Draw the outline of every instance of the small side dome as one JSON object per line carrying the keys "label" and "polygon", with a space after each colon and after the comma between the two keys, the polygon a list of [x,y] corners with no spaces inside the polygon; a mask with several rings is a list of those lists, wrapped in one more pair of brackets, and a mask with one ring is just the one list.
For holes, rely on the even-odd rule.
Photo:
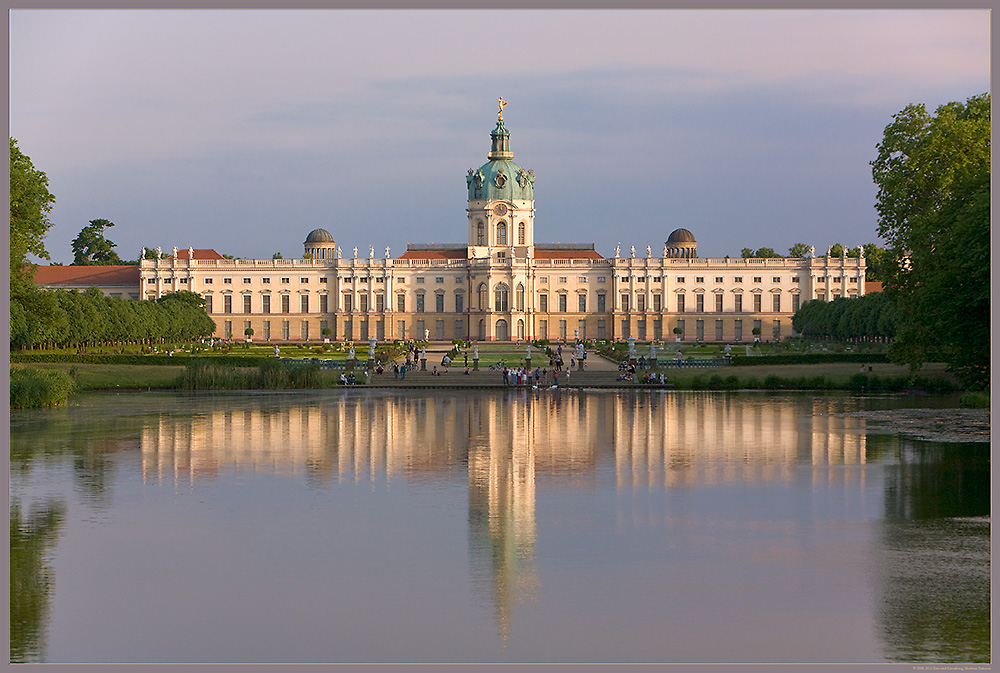
{"label": "small side dome", "polygon": [[666,242],[669,244],[672,243],[685,243],[696,242],[694,235],[688,230],[684,228],[679,228],[671,232]]}
{"label": "small side dome", "polygon": [[684,228],[679,228],[671,232],[664,246],[664,256],[670,258],[697,258],[697,243],[693,234],[688,230]]}
{"label": "small side dome", "polygon": [[323,243],[334,242],[333,236],[326,229],[318,228],[310,232],[306,238],[305,243]]}

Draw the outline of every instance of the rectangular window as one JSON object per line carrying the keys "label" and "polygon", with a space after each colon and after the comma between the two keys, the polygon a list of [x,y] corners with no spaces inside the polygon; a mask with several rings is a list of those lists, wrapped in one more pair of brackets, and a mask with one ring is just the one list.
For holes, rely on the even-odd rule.
{"label": "rectangular window", "polygon": [[281,283],[284,284],[289,284],[290,282],[290,278],[288,277],[282,277],[281,279]]}
{"label": "rectangular window", "polygon": [[539,277],[538,280],[539,284],[547,284],[548,282],[548,277]]}
{"label": "rectangular window", "polygon": [[399,284],[405,284],[405,277],[397,277],[396,279],[396,283]]}
{"label": "rectangular window", "polygon": [[271,298],[269,294],[263,294],[262,297],[262,313],[266,314],[270,314],[270,300]]}
{"label": "rectangular window", "polygon": [[270,320],[264,320],[262,326],[262,336],[265,341],[270,341],[271,337],[270,332]]}
{"label": "rectangular window", "polygon": [[662,334],[662,319],[657,318],[653,322],[653,338],[656,340],[661,340],[663,335]]}
{"label": "rectangular window", "polygon": [[780,284],[781,280],[781,278],[779,277],[772,277],[772,283],[775,284]]}
{"label": "rectangular window", "polygon": [[795,283],[799,283],[800,281],[800,279],[797,275],[796,277],[792,277],[792,282]]}
{"label": "rectangular window", "polygon": [[456,338],[463,339],[465,338],[464,327],[464,321],[460,319],[455,321],[455,332]]}
{"label": "rectangular window", "polygon": [[300,295],[300,313],[309,313],[309,295]]}
{"label": "rectangular window", "polygon": [[756,283],[761,283],[762,281],[762,277],[753,277],[753,282]]}
{"label": "rectangular window", "polygon": [[548,312],[548,307],[547,303],[548,295],[543,293],[539,295],[539,311],[543,313]]}
{"label": "rectangular window", "polygon": [[300,332],[302,340],[309,340],[309,322],[306,320],[301,320],[301,327]]}
{"label": "rectangular window", "polygon": [[243,313],[247,314],[251,313],[251,302],[252,298],[251,295],[243,295]]}
{"label": "rectangular window", "polygon": [[425,330],[425,320],[417,320],[416,323],[416,335],[415,335],[417,339],[426,339]]}
{"label": "rectangular window", "polygon": [[606,283],[606,276],[598,276],[597,278],[597,282],[600,283]]}
{"label": "rectangular window", "polygon": [[740,277],[734,277],[734,282],[737,283],[743,283],[741,275]]}
{"label": "rectangular window", "polygon": [[719,313],[723,312],[723,299],[724,295],[720,293],[715,295],[715,311]]}
{"label": "rectangular window", "polygon": [[401,340],[406,339],[405,328],[405,321],[400,319],[397,323],[397,338]]}
{"label": "rectangular window", "polygon": [[369,297],[367,293],[362,293],[359,297],[359,312],[368,312],[369,308]]}
{"label": "rectangular window", "polygon": [[290,324],[289,320],[282,320],[282,339],[286,341],[290,339]]}
{"label": "rectangular window", "polygon": [[639,312],[644,312],[646,309],[646,298],[645,294],[638,294],[636,298],[637,299],[636,303],[636,307]]}
{"label": "rectangular window", "polygon": [[683,283],[685,282],[685,278],[683,277],[677,277],[676,280],[677,283]]}
{"label": "rectangular window", "polygon": [[567,312],[567,304],[568,302],[566,294],[558,294],[559,310],[561,312]]}
{"label": "rectangular window", "polygon": [[416,313],[423,313],[425,308],[425,295],[421,293],[416,295]]}
{"label": "rectangular window", "polygon": [[261,279],[263,284],[270,284],[270,279],[269,277],[265,277]]}
{"label": "rectangular window", "polygon": [[206,312],[210,314],[213,313],[213,299],[212,295],[207,295],[204,297],[206,304],[205,303]]}
{"label": "rectangular window", "polygon": [[715,282],[718,283],[723,283],[723,277],[715,277]]}
{"label": "rectangular window", "polygon": [[228,320],[224,322],[224,338],[228,339],[232,338],[232,320]]}
{"label": "rectangular window", "polygon": [[700,313],[704,312],[704,294],[696,294],[696,306],[695,310]]}
{"label": "rectangular window", "polygon": [[753,321],[753,329],[755,329],[758,331],[758,335],[762,330],[762,321],[758,319]]}
{"label": "rectangular window", "polygon": [[376,312],[381,313],[385,312],[385,295],[381,293],[375,295],[376,304],[375,308]]}
{"label": "rectangular window", "polygon": [[578,283],[583,284],[584,284],[588,282],[588,278],[585,276],[579,276],[578,279]]}
{"label": "rectangular window", "polygon": [[685,312],[685,294],[677,294],[677,312],[681,313]]}
{"label": "rectangular window", "polygon": [[630,331],[630,322],[627,318],[621,321],[621,336],[623,339],[627,339],[631,336]]}
{"label": "rectangular window", "polygon": [[734,312],[738,313],[742,313],[742,294],[734,294]]}
{"label": "rectangular window", "polygon": [[290,295],[284,293],[281,297],[281,313],[290,313]]}
{"label": "rectangular window", "polygon": [[694,281],[698,284],[703,284],[704,282],[704,277],[696,277],[696,281]]}
{"label": "rectangular window", "polygon": [[405,294],[401,293],[397,295],[397,312],[405,312]]}
{"label": "rectangular window", "polygon": [[578,296],[578,312],[586,312],[586,294],[580,293]]}
{"label": "rectangular window", "polygon": [[445,311],[444,306],[445,298],[443,293],[435,294],[435,312],[440,313]]}
{"label": "rectangular window", "polygon": [[[206,284],[213,284],[213,279],[211,278],[204,278],[203,281]],[[155,280],[151,278],[150,277],[149,282],[155,282]]]}
{"label": "rectangular window", "polygon": [[224,278],[224,284],[231,284],[232,282],[232,278]]}
{"label": "rectangular window", "polygon": [[455,311],[460,313],[464,311],[464,294],[458,292],[455,296]]}
{"label": "rectangular window", "polygon": [[704,320],[699,318],[696,322],[696,339],[700,341],[704,340]]}
{"label": "rectangular window", "polygon": [[781,298],[780,294],[776,293],[772,295],[772,308],[773,312],[780,312],[781,308],[780,309],[781,303]]}
{"label": "rectangular window", "polygon": [[[180,278],[179,281],[182,284],[188,284],[188,278]],[[117,295],[111,295],[114,296],[122,296],[119,294]]]}
{"label": "rectangular window", "polygon": [[559,338],[563,340],[567,338],[567,320],[559,320]]}
{"label": "rectangular window", "polygon": [[586,320],[579,320],[576,334],[575,337],[581,340],[586,340]]}
{"label": "rectangular window", "polygon": [[597,310],[600,314],[606,312],[606,293],[599,293],[597,296]]}
{"label": "rectangular window", "polygon": [[244,277],[243,280],[243,284],[251,284],[251,282],[252,282],[250,277]]}
{"label": "rectangular window", "polygon": [[444,282],[444,277],[435,277],[435,283],[438,284],[443,284]]}
{"label": "rectangular window", "polygon": [[741,341],[743,337],[742,332],[742,326],[743,322],[741,318],[734,321],[734,341]]}
{"label": "rectangular window", "polygon": [[320,335],[324,336],[325,341],[328,337],[325,331],[329,329],[329,322],[326,320],[320,320]]}
{"label": "rectangular window", "polygon": [[328,295],[323,294],[319,296],[319,312],[324,314],[328,312]]}
{"label": "rectangular window", "polygon": [[568,277],[558,277],[558,281],[560,284],[564,284],[568,282]]}
{"label": "rectangular window", "polygon": [[653,311],[658,313],[662,311],[662,294],[653,294]]}
{"label": "rectangular window", "polygon": [[762,308],[762,301],[760,292],[753,294],[753,312],[757,313],[761,312]]}
{"label": "rectangular window", "polygon": [[630,311],[630,295],[622,293],[621,296],[621,310],[625,312]]}
{"label": "rectangular window", "polygon": [[773,331],[773,337],[775,341],[780,341],[781,329],[781,320],[774,320],[772,329]]}
{"label": "rectangular window", "polygon": [[345,312],[353,312],[353,295],[348,293],[343,295],[343,304]]}
{"label": "rectangular window", "polygon": [[423,277],[416,277],[415,281],[416,281],[417,284],[424,284],[425,280],[425,278]]}
{"label": "rectangular window", "polygon": [[548,338],[547,329],[547,320],[539,320],[539,338],[544,339]]}
{"label": "rectangular window", "polygon": [[646,339],[646,322],[643,318],[637,321],[637,338],[641,341]]}
{"label": "rectangular window", "polygon": [[793,313],[798,311],[800,307],[800,294],[792,294],[792,311]]}
{"label": "rectangular window", "polygon": [[309,282],[309,278],[307,277],[300,277],[300,284],[308,284]]}
{"label": "rectangular window", "polygon": [[444,339],[444,320],[436,320],[435,326],[436,328],[435,333],[436,331],[436,339],[440,341]]}
{"label": "rectangular window", "polygon": [[326,284],[328,281],[327,277],[320,277],[319,279],[319,283],[324,284]]}
{"label": "rectangular window", "polygon": [[715,341],[723,341],[723,320],[715,320]]}
{"label": "rectangular window", "polygon": [[232,313],[232,295],[224,295],[224,313]]}
{"label": "rectangular window", "polygon": [[598,339],[606,339],[606,320],[598,320]]}

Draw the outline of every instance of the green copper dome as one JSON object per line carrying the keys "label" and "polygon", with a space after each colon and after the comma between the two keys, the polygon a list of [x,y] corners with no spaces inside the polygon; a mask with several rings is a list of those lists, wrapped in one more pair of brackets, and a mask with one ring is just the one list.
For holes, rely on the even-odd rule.
{"label": "green copper dome", "polygon": [[470,169],[467,176],[468,200],[533,200],[533,190],[534,176],[533,171],[526,170],[512,161],[513,154],[509,149],[509,133],[505,127],[501,116],[498,120],[496,127],[491,134],[492,146],[488,156],[490,160],[475,171]]}

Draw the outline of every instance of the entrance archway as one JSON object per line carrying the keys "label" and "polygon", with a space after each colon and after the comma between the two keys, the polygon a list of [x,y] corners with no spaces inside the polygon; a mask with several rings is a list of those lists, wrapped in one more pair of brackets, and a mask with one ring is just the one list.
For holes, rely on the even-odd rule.
{"label": "entrance archway", "polygon": [[509,332],[507,320],[499,319],[496,324],[495,337],[497,341],[505,341],[509,340]]}

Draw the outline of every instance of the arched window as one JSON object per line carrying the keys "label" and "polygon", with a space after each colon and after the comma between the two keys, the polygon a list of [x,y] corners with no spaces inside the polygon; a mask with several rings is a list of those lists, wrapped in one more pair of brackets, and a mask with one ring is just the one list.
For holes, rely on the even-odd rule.
{"label": "arched window", "polygon": [[517,338],[522,341],[525,337],[525,327],[524,320],[519,319],[517,325]]}
{"label": "arched window", "polygon": [[477,222],[477,245],[485,245],[485,233],[484,226],[482,222]]}
{"label": "arched window", "polygon": [[485,283],[481,283],[478,287],[479,301],[479,306],[480,310],[488,310],[488,289]]}
{"label": "arched window", "polygon": [[526,245],[526,226],[524,222],[521,222],[518,227],[518,245]]}
{"label": "arched window", "polygon": [[501,222],[497,224],[496,231],[496,245],[507,245],[507,228],[505,222]]}
{"label": "arched window", "polygon": [[524,311],[524,288],[523,284],[518,283],[516,290],[516,294],[515,305],[517,311]]}
{"label": "arched window", "polygon": [[495,299],[495,306],[494,310],[498,312],[505,312],[509,310],[509,287],[504,283],[499,283],[494,287]]}

